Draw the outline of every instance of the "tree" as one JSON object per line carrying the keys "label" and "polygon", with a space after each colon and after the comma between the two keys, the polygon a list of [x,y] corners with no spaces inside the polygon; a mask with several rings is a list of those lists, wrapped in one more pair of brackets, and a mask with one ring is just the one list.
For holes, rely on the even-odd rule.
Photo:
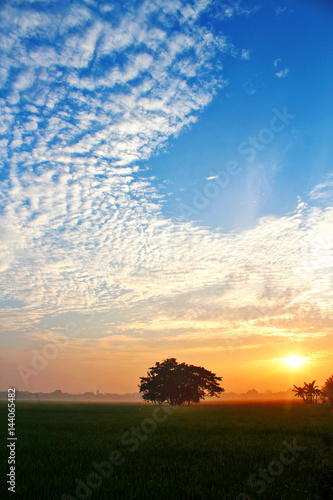
{"label": "tree", "polygon": [[315,382],[316,382],[315,380],[310,383],[304,383],[305,385],[305,391],[309,403],[317,402],[317,397],[315,401],[315,398],[318,390],[318,386],[315,386]]}
{"label": "tree", "polygon": [[189,365],[185,363],[178,363],[175,358],[169,358],[156,363],[154,367],[150,367],[146,377],[140,377],[141,382],[139,386],[143,400],[161,404],[167,402],[172,405],[180,405],[185,404],[198,403],[207,396],[211,397],[217,396],[225,390],[218,385],[222,378],[200,366]]}
{"label": "tree", "polygon": [[310,383],[305,383],[304,381],[304,385],[303,387],[299,387],[295,385],[293,390],[295,393],[295,397],[302,397],[304,403],[317,403],[318,399],[318,398],[322,393],[322,391],[315,384],[315,380]]}
{"label": "tree", "polygon": [[305,388],[303,387],[299,387],[295,385],[294,386],[295,389],[292,390],[295,392],[295,397],[302,397],[303,400],[305,404],[306,403]]}
{"label": "tree", "polygon": [[332,374],[326,381],[323,387],[322,388],[322,393],[324,397],[325,400],[326,398],[329,402],[333,403],[333,375]]}
{"label": "tree", "polygon": [[315,403],[319,402],[318,401],[318,397],[322,396],[322,392],[319,388],[315,388],[314,392],[315,396]]}

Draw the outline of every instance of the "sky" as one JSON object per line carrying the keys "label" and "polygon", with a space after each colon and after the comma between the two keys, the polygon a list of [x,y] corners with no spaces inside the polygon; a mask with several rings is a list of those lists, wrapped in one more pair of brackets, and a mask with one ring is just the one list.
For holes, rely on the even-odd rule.
{"label": "sky", "polygon": [[333,9],[328,2],[289,0],[234,1],[206,0],[130,0],[126,1],[72,0],[9,0],[0,4],[0,322],[1,340],[0,391],[14,386],[20,390],[49,392],[58,389],[70,392],[137,392],[139,380],[154,363],[171,356],[191,364],[199,364],[223,377],[225,391],[243,392],[250,389],[279,391],[315,379],[321,386],[332,373],[333,221],[332,124],[333,40]]}

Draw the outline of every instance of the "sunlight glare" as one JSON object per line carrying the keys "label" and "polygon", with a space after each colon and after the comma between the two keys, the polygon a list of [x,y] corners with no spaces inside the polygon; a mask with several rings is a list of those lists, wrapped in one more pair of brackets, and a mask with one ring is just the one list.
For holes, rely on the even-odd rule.
{"label": "sunlight glare", "polygon": [[289,366],[293,368],[297,368],[302,365],[306,362],[307,358],[302,358],[298,356],[293,355],[285,358],[284,359]]}

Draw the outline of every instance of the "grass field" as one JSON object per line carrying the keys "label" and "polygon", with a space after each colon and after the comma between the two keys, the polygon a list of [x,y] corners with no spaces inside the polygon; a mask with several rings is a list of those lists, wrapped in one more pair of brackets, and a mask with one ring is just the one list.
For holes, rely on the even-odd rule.
{"label": "grass field", "polygon": [[[16,450],[17,466],[15,495],[7,492],[5,481],[1,481],[1,498],[17,498],[42,500],[67,498],[168,500],[193,499],[259,499],[312,500],[333,498],[332,482],[333,450],[333,412],[329,405],[259,404],[208,405],[174,408],[169,416],[161,407],[125,404],[17,403],[16,429],[17,441]],[[1,443],[1,478],[7,475],[6,421],[7,407],[3,402],[0,407]],[[106,462],[99,471],[99,464]]]}

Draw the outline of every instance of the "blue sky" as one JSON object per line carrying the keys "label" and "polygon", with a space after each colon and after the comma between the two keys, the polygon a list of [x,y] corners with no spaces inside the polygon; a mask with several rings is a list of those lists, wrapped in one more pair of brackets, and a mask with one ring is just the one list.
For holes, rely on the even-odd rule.
{"label": "blue sky", "polygon": [[[249,380],[239,378],[239,363],[245,364],[257,388],[286,388],[291,381],[276,361],[297,353],[308,359],[307,372],[317,363],[323,374],[332,356],[332,167],[332,10],[327,3],[188,0],[143,0],[136,2],[17,0],[0,3],[0,146],[1,150],[0,241],[1,327],[3,382],[34,390],[62,388],[73,391],[99,390],[134,391],[140,374],[157,359],[170,356],[204,364],[218,372],[225,371],[231,389],[245,390]],[[35,356],[49,346],[58,353],[48,359],[41,373],[33,367]],[[36,372],[24,379],[22,366]]]}
{"label": "blue sky", "polygon": [[[331,83],[333,74],[332,55],[332,17],[328,16],[326,10],[310,3],[306,4],[298,2],[282,4],[267,2],[250,15],[236,15],[219,22],[215,20],[214,27],[217,32],[221,31],[240,47],[245,47],[249,54],[248,61],[230,56],[223,58],[224,74],[228,82],[204,111],[189,133],[184,133],[178,138],[171,140],[166,152],[149,161],[148,165],[157,173],[159,179],[164,179],[166,170],[172,183],[168,184],[169,192],[173,192],[179,199],[190,205],[195,187],[202,192],[210,172],[221,170],[228,160],[237,160],[245,171],[228,185],[228,192],[223,191],[203,212],[189,214],[189,218],[208,225],[221,226],[230,230],[253,224],[258,217],[268,214],[282,215],[296,209],[298,196],[306,197],[315,185],[325,180],[332,163],[332,124],[329,111],[332,107]],[[284,131],[275,135],[272,142],[259,151],[254,164],[247,162],[248,156],[239,155],[238,145],[256,134],[268,124],[274,108],[283,109],[284,105],[295,118]],[[254,218],[241,217],[248,203],[246,199],[247,179],[255,174],[253,182],[257,182],[258,190],[252,202],[256,204]],[[168,215],[179,215],[181,208],[172,195],[166,207]],[[236,204],[236,199],[246,202]]]}

